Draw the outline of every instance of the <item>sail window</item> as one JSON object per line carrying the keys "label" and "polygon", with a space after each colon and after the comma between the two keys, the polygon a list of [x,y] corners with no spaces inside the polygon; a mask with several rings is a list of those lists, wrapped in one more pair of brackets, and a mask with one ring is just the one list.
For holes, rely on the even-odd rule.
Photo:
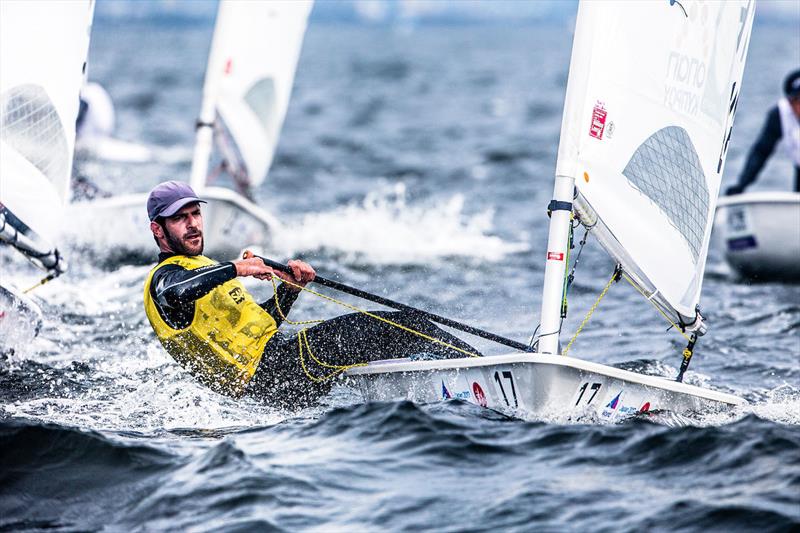
{"label": "sail window", "polygon": [[624,169],[623,174],[633,186],[655,203],[686,240],[693,254],[695,264],[700,253],[707,226],[710,198],[705,177],[699,158],[686,130],[676,126],[669,126],[658,131],[639,146]]}
{"label": "sail window", "polygon": [[262,78],[255,83],[247,92],[244,98],[248,105],[256,116],[266,135],[272,139],[272,132],[275,119],[274,115],[277,108],[276,91],[273,78]]}
{"label": "sail window", "polygon": [[65,131],[55,106],[41,86],[30,84],[25,84],[13,87],[4,93],[0,99],[0,138],[16,150],[46,176],[59,190],[63,189],[64,181],[69,178],[70,172],[69,165],[70,155]]}

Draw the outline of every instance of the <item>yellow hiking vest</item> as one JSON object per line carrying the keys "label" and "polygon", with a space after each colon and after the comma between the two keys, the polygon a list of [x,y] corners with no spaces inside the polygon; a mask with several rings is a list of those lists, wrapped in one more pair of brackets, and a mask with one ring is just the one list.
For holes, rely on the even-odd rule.
{"label": "yellow hiking vest", "polygon": [[167,264],[175,264],[190,270],[218,263],[204,256],[173,256],[158,264],[149,274],[144,285],[144,303],[146,314],[158,338],[168,353],[185,368],[203,383],[216,391],[233,396],[239,396],[255,373],[267,342],[277,330],[277,325],[271,315],[261,308],[238,280],[233,279],[217,287],[195,302],[195,313],[191,324],[186,329],[174,330],[161,317],[151,295],[150,288],[153,275],[158,268]]}

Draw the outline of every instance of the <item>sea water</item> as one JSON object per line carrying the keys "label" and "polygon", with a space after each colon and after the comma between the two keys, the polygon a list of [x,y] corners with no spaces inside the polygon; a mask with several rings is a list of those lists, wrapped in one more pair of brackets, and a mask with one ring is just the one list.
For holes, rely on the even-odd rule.
{"label": "sea water", "polygon": [[[750,404],[723,415],[632,419],[613,424],[573,424],[554,413],[545,420],[524,420],[455,400],[423,406],[405,402],[363,404],[356,392],[340,386],[317,407],[286,413],[251,400],[235,401],[205,390],[170,359],[156,341],[143,312],[141,290],[149,265],[102,261],[108,250],[69,249],[70,272],[33,292],[45,311],[44,330],[26,350],[0,361],[0,530],[242,530],[329,531],[734,530],[786,531],[800,527],[800,286],[746,283],[730,279],[718,250],[712,250],[701,302],[712,329],[699,343],[686,381],[740,395]],[[277,259],[302,257],[325,275],[525,342],[537,325],[551,190],[571,44],[571,22],[504,26],[390,28],[310,24],[291,102],[271,176],[255,193],[259,204],[278,216],[286,227],[266,253]],[[116,102],[118,137],[159,147],[165,156],[135,165],[89,159],[78,161],[76,170],[108,192],[142,192],[163,179],[188,179],[193,132],[212,27],[208,20],[170,24],[145,21],[94,25],[89,77],[104,84]],[[576,357],[670,377],[679,365],[683,341],[633,289],[615,284],[571,350]],[[731,183],[800,49],[796,25],[756,25],[723,185]],[[571,291],[566,333],[573,333],[613,270],[613,263],[590,237]],[[0,254],[4,279],[24,288],[35,283],[38,274],[8,252]],[[789,189],[792,166],[779,156],[768,165],[757,189]],[[295,319],[327,318],[345,310],[303,294],[292,312]],[[268,297],[269,285],[247,283],[258,298]],[[503,353],[504,348],[479,344],[488,353]],[[100,224],[83,228],[88,235],[104,230]]]}

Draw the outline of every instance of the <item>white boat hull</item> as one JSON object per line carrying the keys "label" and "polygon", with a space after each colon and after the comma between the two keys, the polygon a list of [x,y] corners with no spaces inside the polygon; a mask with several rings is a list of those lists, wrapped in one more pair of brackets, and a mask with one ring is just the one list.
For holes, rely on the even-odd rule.
{"label": "white boat hull", "polygon": [[[143,193],[104,198],[71,204],[68,208],[65,238],[78,245],[108,254],[119,260],[152,260],[157,251],[149,225],[146,209],[147,194]],[[209,203],[203,205],[205,255],[223,260],[233,258],[247,246],[269,247],[273,233],[279,225],[277,219],[253,203],[231,190],[217,187],[207,187],[197,194]]]}
{"label": "white boat hull", "polygon": [[12,287],[0,283],[0,355],[20,353],[38,334],[42,323],[42,314],[38,305],[31,299]]}
{"label": "white boat hull", "polygon": [[720,199],[716,212],[715,229],[724,248],[726,261],[735,272],[742,277],[763,280],[779,280],[800,282],[800,193],[782,192],[760,192],[731,196]]}
{"label": "white boat hull", "polygon": [[385,401],[408,400],[424,403],[456,398],[485,407],[513,413],[525,418],[548,419],[575,416],[611,421],[643,412],[663,410],[679,414],[704,413],[746,403],[739,397],[686,384],[660,377],[649,376],[568,357],[539,354],[511,354],[489,357],[426,361],[412,361],[405,359],[382,361],[351,369],[346,374],[349,383],[361,392],[367,401]]}

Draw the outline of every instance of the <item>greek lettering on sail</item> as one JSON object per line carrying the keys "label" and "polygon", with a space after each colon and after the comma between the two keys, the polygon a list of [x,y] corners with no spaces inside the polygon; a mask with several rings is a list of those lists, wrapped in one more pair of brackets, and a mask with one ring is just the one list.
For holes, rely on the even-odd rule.
{"label": "greek lettering on sail", "polygon": [[667,86],[665,89],[664,103],[671,109],[681,112],[688,115],[696,115],[698,111],[698,106],[699,100],[697,94],[690,91]]}
{"label": "greek lettering on sail", "polygon": [[704,87],[707,77],[707,67],[705,61],[673,50],[669,55],[667,63],[664,102],[665,106],[675,111],[688,115],[694,116],[698,114],[700,102],[700,93]]}
{"label": "greek lettering on sail", "polygon": [[674,51],[670,53],[667,66],[667,78],[677,82],[698,88],[702,88],[705,82],[706,74],[706,66],[704,61]]}

